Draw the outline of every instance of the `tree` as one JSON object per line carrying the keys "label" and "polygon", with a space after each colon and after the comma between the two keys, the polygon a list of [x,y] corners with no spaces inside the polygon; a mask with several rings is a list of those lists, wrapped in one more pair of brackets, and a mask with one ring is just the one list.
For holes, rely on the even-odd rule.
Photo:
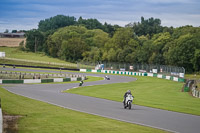
{"label": "tree", "polygon": [[194,57],[194,53],[197,46],[198,44],[199,46],[198,42],[195,41],[194,36],[189,33],[188,34],[180,36],[178,39],[174,40],[171,46],[170,46],[168,51],[165,55],[166,60],[168,64],[177,66],[181,66],[185,68],[188,71],[192,72],[193,70],[193,65],[191,61]]}
{"label": "tree", "polygon": [[166,49],[163,48],[167,45],[166,44],[172,41],[170,33],[166,32],[164,33],[155,34],[151,40],[152,40],[152,47],[151,45],[152,49],[151,47],[152,51],[152,54],[149,59],[148,62],[148,63],[153,64],[165,64],[165,61],[163,55]]}
{"label": "tree", "polygon": [[38,26],[38,30],[45,32],[49,30],[53,30],[63,27],[67,26],[74,25],[76,24],[76,20],[75,17],[66,16],[62,15],[59,15],[52,17],[48,19],[42,20],[40,21]]}
{"label": "tree", "polygon": [[125,26],[128,27],[132,27],[134,31],[138,36],[147,35],[149,34],[151,37],[155,34],[159,33],[163,31],[163,29],[161,25],[161,20],[159,19],[155,19],[152,17],[146,20],[145,21],[144,17],[141,17],[141,22],[138,22],[130,23],[127,25]]}
{"label": "tree", "polygon": [[200,49],[196,49],[194,54],[194,58],[191,60],[193,64],[193,67],[196,72],[200,71]]}
{"label": "tree", "polygon": [[9,30],[7,29],[3,32],[5,33],[9,33]]}
{"label": "tree", "polygon": [[17,33],[17,30],[12,30],[12,33]]}
{"label": "tree", "polygon": [[[128,28],[119,28],[115,33],[111,39],[105,44],[104,50],[103,57],[102,59],[104,60],[116,62],[132,62],[132,60],[128,59],[131,55],[131,54],[135,52],[135,48],[136,50],[139,45],[139,43],[138,41],[133,38],[135,38],[137,39],[134,34],[133,30],[131,28],[127,27]],[[114,56],[116,57],[113,57]]]}
{"label": "tree", "polygon": [[76,24],[83,26],[84,26],[88,29],[103,29],[103,25],[96,19],[91,19],[93,18],[87,19],[83,19],[81,16],[78,20],[78,23]]}
{"label": "tree", "polygon": [[43,50],[44,38],[43,33],[38,30],[34,29],[33,30],[27,31],[25,35],[26,37],[26,48],[29,52],[30,51],[34,52],[41,51]]}
{"label": "tree", "polygon": [[86,46],[85,38],[84,36],[87,31],[88,30],[84,27],[80,26],[71,26],[67,27],[61,28],[52,35],[50,35],[47,41],[47,45],[49,52],[49,53],[51,56],[60,58],[64,60],[72,61],[76,61],[80,59],[83,59],[82,55],[84,51],[86,51],[88,48],[87,44]]}

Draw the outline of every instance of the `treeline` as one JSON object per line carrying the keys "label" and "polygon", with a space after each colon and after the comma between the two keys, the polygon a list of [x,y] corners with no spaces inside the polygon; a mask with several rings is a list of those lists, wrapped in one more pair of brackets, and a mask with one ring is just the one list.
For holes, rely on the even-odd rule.
{"label": "treeline", "polygon": [[39,21],[38,29],[31,30],[26,32],[27,41],[26,42],[26,50],[34,52],[44,52],[50,56],[72,62],[81,61],[97,62],[98,61],[131,63],[148,64],[157,64],[177,66],[185,68],[187,72],[194,72],[200,71],[200,27],[185,26],[177,28],[161,26],[161,20],[159,19],[150,18],[145,20],[142,16],[141,18],[141,22],[128,23],[124,28],[117,25],[113,25],[105,23],[103,24],[96,19],[83,19],[81,16],[77,21],[75,17],[59,15],[47,19]]}

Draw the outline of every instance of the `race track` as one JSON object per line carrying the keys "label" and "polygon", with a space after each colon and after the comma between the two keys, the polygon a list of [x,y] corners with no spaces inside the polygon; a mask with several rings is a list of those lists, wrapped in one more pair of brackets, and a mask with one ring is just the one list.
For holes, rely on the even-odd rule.
{"label": "race track", "polygon": [[[66,93],[62,93],[63,90],[70,89],[78,86],[78,83],[71,83],[69,84],[19,84],[15,85],[3,86],[4,88],[13,93],[52,104],[66,108],[78,111],[96,115],[114,119],[127,122],[148,126],[164,130],[173,132],[190,133],[195,133],[200,132],[200,125],[199,127],[200,120],[200,116],[186,114],[169,111],[152,108],[141,106],[134,105],[132,110],[124,109],[123,110],[123,106],[121,102],[117,102],[103,99],[73,94]],[[131,77],[125,76],[114,75],[110,75],[111,80],[105,80],[90,82],[85,82],[84,85],[85,86],[116,83],[122,82],[126,82],[135,81],[136,79]],[[98,76],[106,76],[101,74],[87,74],[85,75]],[[17,71],[21,71],[24,69],[14,69]],[[60,71],[54,71],[59,72]],[[31,70],[34,71],[36,70]],[[40,70],[43,71],[45,70]]]}

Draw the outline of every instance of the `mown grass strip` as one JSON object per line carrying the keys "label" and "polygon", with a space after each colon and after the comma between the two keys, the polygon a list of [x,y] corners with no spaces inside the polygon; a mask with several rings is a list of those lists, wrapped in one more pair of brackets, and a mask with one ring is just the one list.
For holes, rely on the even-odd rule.
{"label": "mown grass strip", "polygon": [[192,97],[189,93],[185,92],[181,92],[181,89],[183,85],[183,83],[176,82],[164,79],[160,79],[153,77],[145,77],[135,76],[138,80],[133,82],[125,83],[121,83],[102,85],[92,86],[77,88],[70,90],[66,91],[69,93],[72,93],[89,96],[107,99],[122,102],[124,93],[128,90],[131,90],[133,94],[135,97],[135,104],[146,106],[163,109],[173,111],[192,114],[196,115],[200,115],[200,99]]}
{"label": "mown grass strip", "polygon": [[27,98],[17,95],[11,93],[0,87],[0,96],[2,100],[2,108],[4,113],[23,116],[19,120],[18,125],[20,133],[78,133],[103,133],[101,132],[108,133],[120,133],[124,132],[135,133],[137,132],[142,133],[160,133],[165,131],[142,126],[123,122],[97,116],[79,112],[55,106],[50,104]]}

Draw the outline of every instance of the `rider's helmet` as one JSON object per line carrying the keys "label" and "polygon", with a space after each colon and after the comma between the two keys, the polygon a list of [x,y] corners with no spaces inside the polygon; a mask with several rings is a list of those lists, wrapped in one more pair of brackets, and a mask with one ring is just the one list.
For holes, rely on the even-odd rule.
{"label": "rider's helmet", "polygon": [[129,93],[131,93],[131,91],[129,90],[126,91]]}

